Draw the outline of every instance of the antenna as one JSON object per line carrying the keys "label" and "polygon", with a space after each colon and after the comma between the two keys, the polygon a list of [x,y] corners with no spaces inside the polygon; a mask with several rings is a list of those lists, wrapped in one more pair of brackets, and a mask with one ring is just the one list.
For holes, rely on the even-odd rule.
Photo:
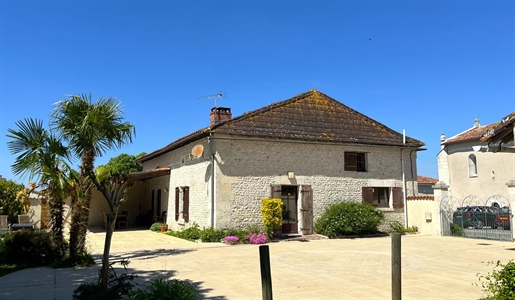
{"label": "antenna", "polygon": [[199,99],[210,99],[214,98],[214,107],[217,107],[216,102],[217,99],[220,98],[226,98],[227,96],[226,92],[224,91],[219,91],[221,92],[217,94],[209,95],[196,98]]}

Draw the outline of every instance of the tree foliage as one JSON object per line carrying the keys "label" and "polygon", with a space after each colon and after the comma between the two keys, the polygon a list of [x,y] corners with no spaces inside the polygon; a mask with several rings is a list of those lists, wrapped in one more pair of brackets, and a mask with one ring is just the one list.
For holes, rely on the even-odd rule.
{"label": "tree foliage", "polygon": [[0,182],[0,215],[8,215],[10,222],[15,222],[18,215],[23,213],[23,203],[16,200],[16,196],[20,191],[24,190],[24,185],[16,183],[15,181],[2,179]]}
{"label": "tree foliage", "polygon": [[132,155],[123,153],[113,158],[111,158],[107,164],[102,166],[112,173],[119,174],[137,172],[142,171],[142,164],[136,160],[147,153],[143,152],[137,155]]}

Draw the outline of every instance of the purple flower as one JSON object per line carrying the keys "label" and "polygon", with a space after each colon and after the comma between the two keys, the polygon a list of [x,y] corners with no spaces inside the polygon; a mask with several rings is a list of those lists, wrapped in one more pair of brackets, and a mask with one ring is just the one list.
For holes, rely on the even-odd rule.
{"label": "purple flower", "polygon": [[263,244],[267,242],[267,237],[264,235],[260,233],[258,234],[252,234],[249,236],[249,240],[251,244]]}
{"label": "purple flower", "polygon": [[238,242],[239,240],[239,238],[235,236],[227,236],[224,238],[224,242],[228,244],[234,244]]}

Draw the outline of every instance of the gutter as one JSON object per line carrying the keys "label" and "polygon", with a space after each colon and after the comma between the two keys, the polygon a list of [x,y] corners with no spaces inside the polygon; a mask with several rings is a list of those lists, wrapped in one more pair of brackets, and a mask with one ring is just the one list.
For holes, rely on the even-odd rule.
{"label": "gutter", "polygon": [[213,229],[215,226],[215,173],[215,156],[216,150],[214,149],[214,145],[212,139],[212,133],[210,133],[208,137],[208,143],[210,147],[211,155],[211,201],[210,205],[211,210],[210,215],[210,224]]}

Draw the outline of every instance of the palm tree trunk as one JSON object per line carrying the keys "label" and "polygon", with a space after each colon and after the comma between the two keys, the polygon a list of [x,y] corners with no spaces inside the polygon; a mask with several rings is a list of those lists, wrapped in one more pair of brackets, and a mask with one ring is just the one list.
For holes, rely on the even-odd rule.
{"label": "palm tree trunk", "polygon": [[57,196],[53,197],[50,197],[49,201],[49,205],[51,218],[51,228],[53,240],[55,244],[59,251],[59,255],[62,257],[65,251],[64,244],[63,228],[64,218],[63,214],[64,210],[64,202],[61,196]]}
{"label": "palm tree trunk", "polygon": [[85,249],[86,235],[88,227],[91,198],[91,181],[88,176],[88,175],[92,173],[94,166],[95,152],[92,147],[84,149],[82,156],[82,163],[80,167],[79,179],[80,183],[79,188],[83,193],[75,205],[72,212],[72,222],[70,234],[70,255],[72,259],[77,257],[78,254],[83,253]]}

